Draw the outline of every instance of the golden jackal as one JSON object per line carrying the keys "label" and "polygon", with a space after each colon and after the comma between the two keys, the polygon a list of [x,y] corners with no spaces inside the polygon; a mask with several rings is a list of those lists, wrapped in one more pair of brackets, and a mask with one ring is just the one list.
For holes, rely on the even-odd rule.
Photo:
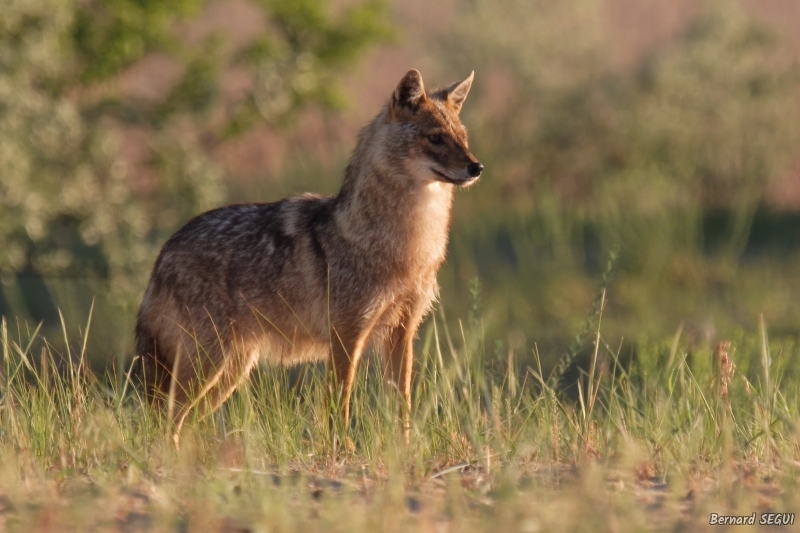
{"label": "golden jackal", "polygon": [[188,412],[202,400],[214,410],[227,399],[260,358],[287,364],[328,359],[345,421],[349,420],[349,401],[357,364],[367,344],[372,340],[385,357],[386,378],[402,393],[406,407],[410,409],[413,342],[418,327],[438,293],[436,274],[445,257],[454,187],[475,183],[484,167],[468,150],[466,131],[459,121],[459,112],[472,84],[473,74],[443,89],[426,93],[420,73],[413,69],[404,76],[377,117],[361,131],[339,194],[329,197],[306,194],[271,203],[231,205],[196,216],[166,242],[157,259],[137,317],[136,348],[142,359],[146,393],[152,400],[168,399],[178,433]]}

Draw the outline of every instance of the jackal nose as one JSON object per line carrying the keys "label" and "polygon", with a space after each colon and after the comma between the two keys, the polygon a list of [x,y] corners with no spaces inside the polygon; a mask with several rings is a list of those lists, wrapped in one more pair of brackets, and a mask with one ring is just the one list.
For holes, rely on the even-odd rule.
{"label": "jackal nose", "polygon": [[471,177],[476,177],[480,176],[484,168],[483,164],[479,162],[475,162],[469,164],[467,168],[468,172]]}

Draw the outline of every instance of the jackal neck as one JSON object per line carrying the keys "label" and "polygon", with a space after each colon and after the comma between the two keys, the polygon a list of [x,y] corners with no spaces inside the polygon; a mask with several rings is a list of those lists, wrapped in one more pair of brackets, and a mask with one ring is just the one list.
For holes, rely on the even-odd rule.
{"label": "jackal neck", "polygon": [[447,242],[453,193],[453,185],[433,181],[419,174],[425,170],[416,167],[404,148],[410,140],[398,135],[397,125],[392,125],[388,116],[388,110],[384,109],[372,122],[361,131],[358,142],[346,170],[344,182],[337,197],[336,220],[339,231],[350,243],[368,252],[378,260],[387,261],[411,268],[437,267],[443,261]]}

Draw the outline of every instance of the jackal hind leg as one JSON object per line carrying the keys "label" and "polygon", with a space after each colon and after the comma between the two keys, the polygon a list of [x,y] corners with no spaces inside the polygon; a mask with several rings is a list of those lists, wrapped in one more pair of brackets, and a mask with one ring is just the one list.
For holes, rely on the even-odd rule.
{"label": "jackal hind leg", "polygon": [[237,347],[237,352],[227,357],[225,365],[214,385],[204,392],[201,400],[204,404],[203,408],[205,416],[218,410],[221,406],[233,393],[256,365],[259,355],[258,349],[250,347]]}
{"label": "jackal hind leg", "polygon": [[178,436],[187,417],[193,410],[199,409],[201,418],[214,412],[228,399],[255,365],[258,359],[258,350],[241,342],[218,344],[207,353],[204,353],[200,363],[190,369],[183,367],[182,379],[178,380],[180,391],[176,396],[181,402],[175,401],[181,407],[174,412],[175,432]]}
{"label": "jackal hind leg", "polygon": [[167,410],[174,423],[174,437],[177,443],[182,428],[188,416],[200,403],[209,391],[214,389],[222,376],[225,366],[226,349],[221,338],[206,342],[195,333],[191,335],[185,334],[181,348],[173,361],[172,377],[167,395]]}
{"label": "jackal hind leg", "polygon": [[196,353],[187,356],[188,349],[181,353],[183,357],[177,360],[175,366],[167,395],[167,410],[172,419],[174,427],[174,440],[178,443],[180,433],[187,417],[209,391],[215,388],[224,371],[224,353],[220,346],[216,346],[208,350],[195,346]]}

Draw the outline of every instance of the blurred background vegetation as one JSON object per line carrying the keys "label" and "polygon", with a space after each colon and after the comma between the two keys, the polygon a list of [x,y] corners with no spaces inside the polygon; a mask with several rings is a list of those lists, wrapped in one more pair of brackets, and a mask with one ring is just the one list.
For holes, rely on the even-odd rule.
{"label": "blurred background vegetation", "polygon": [[92,341],[98,364],[130,354],[133,318],[157,251],[167,237],[194,214],[230,201],[272,201],[303,190],[335,193],[358,130],[375,114],[408,68],[420,68],[428,85],[446,84],[475,69],[477,78],[463,114],[474,152],[488,168],[478,185],[457,195],[449,259],[441,274],[442,310],[450,322],[479,315],[490,350],[527,357],[535,346],[550,365],[568,348],[577,349],[611,253],[619,249],[602,320],[607,339],[616,342],[679,337],[686,346],[702,346],[753,328],[762,312],[773,335],[796,339],[800,333],[800,53],[800,9],[794,1],[684,0],[452,0],[431,5],[425,2],[290,0],[2,0],[0,23],[0,312],[22,327],[44,321],[44,329],[58,327],[60,308],[72,328],[83,321],[95,300]]}

